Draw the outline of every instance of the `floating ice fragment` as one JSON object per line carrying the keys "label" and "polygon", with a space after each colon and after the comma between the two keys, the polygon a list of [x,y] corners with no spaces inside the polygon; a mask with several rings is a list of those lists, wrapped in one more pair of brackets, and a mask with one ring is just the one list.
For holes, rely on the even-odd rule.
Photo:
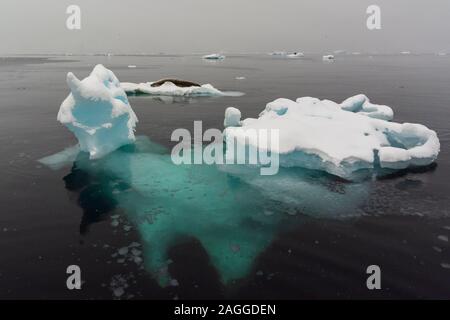
{"label": "floating ice fragment", "polygon": [[71,90],[71,92],[61,105],[58,114],[57,119],[71,131],[72,131],[78,140],[79,144],[81,150],[89,153],[91,159],[97,159],[115,150],[124,145],[131,143],[135,141],[134,130],[137,122],[137,118],[128,101],[125,93],[116,77],[112,72],[101,65],[97,65],[88,77],[81,81],[72,73],[67,73],[67,82]]}
{"label": "floating ice fragment", "polygon": [[170,282],[170,286],[176,287],[179,286],[179,283],[177,279],[171,279]]}
{"label": "floating ice fragment", "polygon": [[289,55],[288,53],[286,57],[291,58],[299,58],[304,57],[304,54],[301,52],[295,52],[290,54]]}
{"label": "floating ice fragment", "polygon": [[444,235],[440,235],[439,234],[438,239],[444,242],[448,242],[448,237]]}
{"label": "floating ice fragment", "polygon": [[239,109],[232,107],[228,107],[225,112],[224,127],[233,127],[240,126],[241,124],[241,113]]}
{"label": "floating ice fragment", "polygon": [[217,53],[213,53],[215,54],[204,55],[203,58],[203,59],[210,60],[221,60],[225,59],[225,56],[221,54]]}
{"label": "floating ice fragment", "polygon": [[334,60],[335,56],[334,58],[334,55],[325,55],[321,58],[325,61],[330,61]]}
{"label": "floating ice fragment", "polygon": [[286,56],[287,54],[287,52],[283,51],[276,51],[269,54],[272,56]]}
{"label": "floating ice fragment", "polygon": [[79,145],[75,145],[53,155],[49,156],[43,158],[38,160],[41,163],[47,166],[53,170],[58,170],[66,166],[68,166],[72,165],[80,151],[80,149]]}

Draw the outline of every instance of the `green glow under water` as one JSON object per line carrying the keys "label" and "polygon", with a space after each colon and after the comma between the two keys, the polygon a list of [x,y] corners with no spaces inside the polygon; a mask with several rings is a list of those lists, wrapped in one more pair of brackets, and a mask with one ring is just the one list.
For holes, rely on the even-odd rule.
{"label": "green glow under water", "polygon": [[337,217],[357,212],[356,207],[367,197],[367,191],[363,184],[343,183],[321,173],[298,169],[281,169],[276,176],[259,176],[259,169],[242,166],[222,167],[211,165],[174,165],[167,150],[140,136],[135,144],[124,147],[99,160],[90,161],[85,154],[80,154],[73,167],[85,172],[101,191],[103,196],[124,210],[129,220],[133,221],[142,238],[146,268],[164,287],[171,276],[167,274],[168,252],[173,245],[189,236],[199,240],[224,283],[244,277],[251,271],[254,260],[261,254],[283,227],[298,223],[300,215]]}

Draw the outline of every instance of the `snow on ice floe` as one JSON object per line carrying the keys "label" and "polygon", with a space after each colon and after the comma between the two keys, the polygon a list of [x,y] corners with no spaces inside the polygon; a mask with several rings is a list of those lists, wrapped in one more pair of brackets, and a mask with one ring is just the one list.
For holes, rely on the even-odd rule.
{"label": "snow on ice floe", "polygon": [[208,97],[231,96],[241,96],[244,94],[240,92],[235,92],[221,91],[217,89],[210,84],[204,84],[200,86],[181,87],[174,84],[173,82],[167,81],[161,85],[156,87],[151,86],[155,82],[139,83],[122,82],[121,87],[129,94],[145,94],[159,96],[201,97],[202,96]]}
{"label": "snow on ice floe", "polygon": [[125,91],[121,88],[120,83],[113,72],[101,65],[97,65],[88,77],[80,81],[72,72],[67,73],[67,82],[70,88],[71,92],[61,105],[58,113],[57,120],[63,124],[71,131],[72,131],[78,140],[80,150],[89,153],[91,159],[97,159],[111,152],[124,145],[131,143],[135,141],[134,130],[138,120],[128,101]]}
{"label": "snow on ice floe", "polygon": [[390,107],[383,105],[379,105],[371,103],[368,97],[362,94],[360,94],[349,98],[340,104],[341,108],[346,111],[356,112],[360,114],[365,115],[369,117],[384,120],[388,120],[388,121],[392,120],[394,115],[393,111]]}
{"label": "snow on ice floe", "polygon": [[[268,104],[260,114],[258,119],[246,119],[241,122],[239,109],[227,109],[224,123],[226,128],[224,132],[225,140],[231,139],[238,143],[244,143],[247,147],[259,149],[259,141],[246,134],[246,129],[279,129],[279,145],[272,144],[268,147],[271,152],[279,154],[281,167],[300,167],[323,171],[352,181],[357,171],[365,169],[374,170],[386,169],[399,170],[414,166],[425,166],[434,162],[439,154],[440,148],[439,140],[435,132],[420,124],[405,123],[403,124],[386,121],[391,110],[389,107],[370,104],[369,99],[363,95],[357,95],[346,100],[341,104],[326,100],[308,97],[299,98],[295,101],[287,99],[278,99]],[[268,146],[261,146],[262,150]]]}

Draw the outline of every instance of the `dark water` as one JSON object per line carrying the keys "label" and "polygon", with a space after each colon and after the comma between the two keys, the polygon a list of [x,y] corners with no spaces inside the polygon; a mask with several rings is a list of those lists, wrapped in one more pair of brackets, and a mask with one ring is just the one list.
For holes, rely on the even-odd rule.
{"label": "dark water", "polygon": [[[0,159],[0,299],[20,298],[103,299],[115,298],[122,289],[121,299],[261,298],[450,298],[450,246],[449,144],[450,88],[450,57],[424,56],[341,56],[333,63],[323,63],[318,55],[299,60],[276,59],[266,56],[231,56],[221,62],[207,62],[195,57],[126,57],[12,58],[0,59],[0,141],[2,148]],[[245,117],[255,117],[267,103],[279,97],[292,98],[311,96],[339,101],[358,93],[366,93],[373,102],[393,106],[396,121],[421,123],[437,131],[441,142],[441,152],[436,166],[415,172],[402,172],[394,176],[354,185],[310,173],[286,172],[278,180],[264,181],[227,182],[225,187],[247,196],[243,204],[255,203],[252,209],[226,213],[231,217],[247,217],[250,222],[258,215],[263,193],[253,193],[254,185],[279,201],[276,190],[291,196],[293,200],[310,200],[305,210],[294,210],[282,200],[275,217],[261,223],[269,228],[259,229],[240,224],[236,230],[250,231],[233,234],[233,225],[221,233],[207,232],[196,223],[200,217],[208,225],[220,224],[220,217],[203,213],[191,218],[201,207],[180,217],[180,224],[166,223],[163,235],[172,234],[176,228],[185,232],[176,241],[165,246],[171,282],[165,288],[147,265],[153,251],[162,246],[152,232],[143,228],[130,212],[119,208],[108,187],[115,178],[98,172],[81,158],[74,165],[53,171],[36,161],[73,145],[77,140],[55,120],[59,105],[69,92],[64,80],[67,72],[72,71],[79,77],[85,77],[97,62],[113,70],[121,81],[142,82],[171,76],[211,84],[222,90],[246,92],[244,97],[177,99],[173,102],[144,96],[130,97],[130,103],[140,119],[136,133],[163,147],[171,147],[170,136],[175,128],[192,128],[194,120],[203,120],[203,128],[222,128],[224,109],[229,106],[237,106]],[[82,290],[69,291],[66,287],[66,267],[73,264],[81,266],[83,282]],[[366,267],[375,264],[382,270],[382,291],[369,291],[366,287]],[[221,269],[217,265],[235,262],[237,271],[243,261],[248,265],[239,278],[223,282],[226,266]],[[213,194],[197,203],[204,207],[215,206]],[[144,253],[120,255],[120,248],[138,249]],[[246,243],[254,246],[255,252],[242,258]],[[235,237],[227,253],[216,249]],[[149,238],[152,243],[148,248],[133,247],[133,242],[144,244]],[[106,159],[103,166],[114,165],[114,160]],[[143,262],[129,260],[142,256]],[[148,171],[149,180],[157,174]],[[136,69],[127,68],[129,64],[137,65]],[[315,185],[323,191],[316,193]],[[246,80],[235,80],[243,75]]]}

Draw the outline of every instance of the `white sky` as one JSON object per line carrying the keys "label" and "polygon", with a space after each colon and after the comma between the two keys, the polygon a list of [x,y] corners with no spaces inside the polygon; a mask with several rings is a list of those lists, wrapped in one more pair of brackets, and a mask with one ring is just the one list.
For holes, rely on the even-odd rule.
{"label": "white sky", "polygon": [[[221,51],[226,52],[266,52],[276,50],[298,50],[308,52],[322,52],[342,49],[357,51],[397,52],[406,50],[420,52],[450,51],[450,0],[444,0],[219,0],[38,0],[0,0],[0,54],[23,53],[101,53],[105,52],[122,53],[197,53]],[[82,31],[69,31],[66,27],[66,7],[71,4],[80,5],[82,12]],[[382,30],[370,31],[366,28],[366,9],[371,3],[381,6]]]}

